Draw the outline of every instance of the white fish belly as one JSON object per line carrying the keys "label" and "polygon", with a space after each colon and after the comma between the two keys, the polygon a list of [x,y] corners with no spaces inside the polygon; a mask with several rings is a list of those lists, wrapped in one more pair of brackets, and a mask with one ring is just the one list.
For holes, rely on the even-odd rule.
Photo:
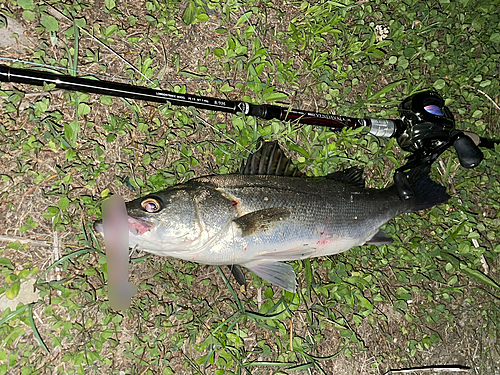
{"label": "white fish belly", "polygon": [[307,228],[289,223],[283,223],[272,230],[243,237],[239,228],[234,224],[226,231],[199,250],[190,252],[189,256],[181,258],[199,263],[217,265],[244,264],[257,261],[262,262],[289,261],[314,257],[325,256],[340,253],[353,247],[363,245],[376,234],[379,228],[373,228],[360,237],[356,238],[342,237],[333,233],[324,227],[312,228]]}

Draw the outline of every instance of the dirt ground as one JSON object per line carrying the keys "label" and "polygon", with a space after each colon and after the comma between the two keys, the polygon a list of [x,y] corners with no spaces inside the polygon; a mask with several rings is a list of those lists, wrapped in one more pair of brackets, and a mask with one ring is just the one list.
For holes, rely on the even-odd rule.
{"label": "dirt ground", "polygon": [[[326,374],[383,374],[392,369],[414,369],[413,374],[483,374],[500,375],[500,344],[488,316],[478,314],[481,298],[478,294],[472,305],[467,297],[476,290],[475,285],[470,285],[445,305],[454,319],[427,325],[422,322],[409,322],[408,318],[387,304],[377,304],[377,313],[385,319],[373,321],[366,319],[355,330],[363,344],[352,346],[351,356],[341,354],[321,364]],[[0,217],[0,241],[4,244],[17,241],[26,247],[22,251],[5,247],[0,257],[9,258],[19,271],[28,265],[41,271],[79,245],[82,224],[89,223],[94,217],[86,217],[84,211],[75,208],[71,215],[74,224],[67,226],[65,231],[54,231],[51,220],[42,216],[48,206],[57,205],[58,197],[52,193],[51,178],[65,162],[65,152],[46,150],[30,160],[23,159],[21,145],[9,143],[9,138],[3,137],[0,147],[0,175],[7,176],[0,183],[2,213]],[[170,40],[166,38],[157,44],[145,42],[138,51],[127,53],[129,47],[118,40],[113,46],[114,51],[136,63],[139,56],[149,49],[164,50],[167,57],[181,52],[179,65],[196,73],[199,59],[206,47],[220,46],[220,39],[216,32],[221,15],[214,13],[211,21],[184,27],[184,38]],[[33,24],[9,20],[9,27],[0,29],[0,47],[3,56],[30,60],[30,52],[38,45],[37,34]],[[34,276],[22,282],[20,294],[13,300],[0,295],[0,309],[15,308],[19,302],[25,304],[43,299],[34,308],[35,321],[42,337],[53,331],[54,320],[44,319],[49,297],[33,289]],[[120,355],[134,344],[133,338],[142,325],[154,324],[154,318],[140,318],[130,315],[124,317],[120,342],[113,358],[113,368],[127,373],[134,364],[134,359]],[[94,187],[87,187],[77,174],[68,188],[71,196],[87,195],[98,199],[101,191],[110,187],[127,199],[133,199],[136,193],[122,185],[117,187],[114,183],[117,169],[110,168],[97,177]],[[165,261],[157,256],[150,262],[131,266],[131,280],[137,283],[146,281],[152,285],[152,293],[162,294],[162,288],[149,278],[157,275],[153,267],[162,267]],[[423,332],[439,335],[439,341],[410,355],[407,347],[399,345],[411,337],[415,325]],[[342,337],[330,325],[317,352],[323,356],[334,354],[341,347]],[[312,97],[307,91],[307,83],[303,80],[294,101],[297,107],[322,111],[322,99]],[[98,105],[91,116],[96,129],[81,129],[90,137],[105,136],[102,124],[108,121],[108,107]],[[210,276],[212,280],[207,290],[214,287],[225,291],[225,287],[214,268],[201,266],[194,270],[193,286]],[[122,75],[128,67],[110,51],[103,48],[100,58],[108,63],[107,75]],[[170,356],[170,366],[176,374],[196,372],[184,366],[184,358],[193,349],[184,346]],[[134,134],[127,134],[123,140],[104,147],[109,160],[119,161],[124,156],[119,147],[134,143]],[[102,11],[96,3],[86,15],[88,25],[112,23],[110,15]],[[17,133],[35,131],[26,112],[20,114],[16,126],[6,132],[14,138]],[[41,373],[45,364],[66,366],[62,360],[66,342],[41,360]],[[85,272],[81,264],[76,262],[73,269],[54,268],[47,276],[53,280],[68,277],[68,272]],[[208,172],[214,159],[209,155],[202,155],[200,165],[194,168],[196,176]],[[289,52],[269,39],[269,53],[278,56],[285,62],[288,58]],[[27,93],[23,106],[34,102],[39,96],[39,90],[21,85],[15,85]],[[300,311],[296,318],[295,334],[305,338],[309,332]],[[52,93],[51,107],[63,111],[67,104],[61,92]],[[26,324],[26,333],[14,343],[39,346]],[[19,231],[29,216],[39,225],[26,234]],[[220,292],[206,297],[206,303],[216,305],[218,298],[230,298],[227,293]],[[82,51],[87,47],[97,48],[95,40],[83,35],[80,44]],[[418,316],[420,310],[418,306],[429,302],[423,298],[414,300],[410,311]],[[255,332],[248,337],[248,346],[255,348],[252,340],[258,340],[260,328],[254,326]],[[175,77],[175,68],[167,61],[165,65],[165,77]],[[158,113],[154,105],[144,104],[143,110],[154,118]],[[112,112],[119,113],[128,109],[120,102],[116,100]],[[217,63],[208,59],[204,62],[210,71],[219,71]],[[255,374],[279,373],[270,368],[251,370]],[[84,68],[95,73],[99,72],[97,64],[90,64]],[[70,25],[64,17],[54,13],[62,25]],[[97,265],[97,258],[89,255],[88,264]],[[135,367],[137,373],[145,374],[148,367]],[[255,297],[258,291],[251,288],[246,295]],[[492,297],[485,294],[484,305],[491,303]],[[13,32],[23,36],[16,40],[9,37]],[[21,373],[20,367],[13,367],[11,374]],[[58,50],[50,51],[56,58],[62,56]],[[24,166],[29,166],[30,173],[20,173]],[[38,175],[48,176],[38,182],[33,182]],[[98,319],[100,311],[87,311]],[[309,373],[306,369],[292,373]],[[67,314],[66,310],[61,307],[60,314]],[[193,304],[193,308],[202,308],[200,304]],[[4,90],[13,86],[2,84]],[[231,14],[232,23],[238,16]],[[52,297],[56,297],[58,292],[52,292]],[[311,373],[321,373],[313,368]],[[300,66],[300,55],[296,63]],[[99,101],[94,95],[91,100]],[[164,337],[166,343],[171,337]]]}

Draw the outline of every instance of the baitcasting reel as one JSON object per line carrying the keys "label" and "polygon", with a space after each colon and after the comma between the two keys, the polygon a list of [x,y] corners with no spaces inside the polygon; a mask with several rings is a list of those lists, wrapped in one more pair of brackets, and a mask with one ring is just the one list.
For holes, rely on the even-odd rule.
{"label": "baitcasting reel", "polygon": [[444,99],[434,91],[425,91],[413,95],[403,101],[399,110],[401,118],[397,124],[393,135],[402,149],[412,153],[403,167],[397,169],[394,176],[395,183],[399,190],[401,199],[409,199],[414,195],[404,172],[418,166],[430,166],[449,146],[454,145],[461,165],[466,168],[474,168],[483,160],[483,153],[469,136],[463,132],[455,129],[455,120],[450,110],[445,105]]}

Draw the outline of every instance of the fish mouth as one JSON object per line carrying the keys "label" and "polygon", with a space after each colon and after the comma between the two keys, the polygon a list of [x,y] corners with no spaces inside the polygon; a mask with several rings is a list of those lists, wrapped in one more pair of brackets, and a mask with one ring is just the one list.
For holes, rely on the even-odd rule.
{"label": "fish mouth", "polygon": [[155,224],[149,221],[143,219],[137,218],[130,216],[128,216],[128,222],[129,230],[132,234],[137,235],[141,235],[151,230],[155,227]]}
{"label": "fish mouth", "polygon": [[[155,227],[155,224],[149,221],[142,219],[128,216],[128,225],[130,233],[134,235],[141,235],[151,230]],[[94,230],[102,235],[104,234],[104,229],[103,225],[102,220],[98,220],[94,222]]]}

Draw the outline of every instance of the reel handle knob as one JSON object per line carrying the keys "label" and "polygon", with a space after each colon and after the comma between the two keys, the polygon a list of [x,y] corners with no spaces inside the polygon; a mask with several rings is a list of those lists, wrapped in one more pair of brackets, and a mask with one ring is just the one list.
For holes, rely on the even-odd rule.
{"label": "reel handle knob", "polygon": [[473,141],[471,138],[462,132],[459,132],[455,141],[454,146],[458,156],[461,165],[465,168],[473,168],[480,164],[484,157],[482,152]]}

